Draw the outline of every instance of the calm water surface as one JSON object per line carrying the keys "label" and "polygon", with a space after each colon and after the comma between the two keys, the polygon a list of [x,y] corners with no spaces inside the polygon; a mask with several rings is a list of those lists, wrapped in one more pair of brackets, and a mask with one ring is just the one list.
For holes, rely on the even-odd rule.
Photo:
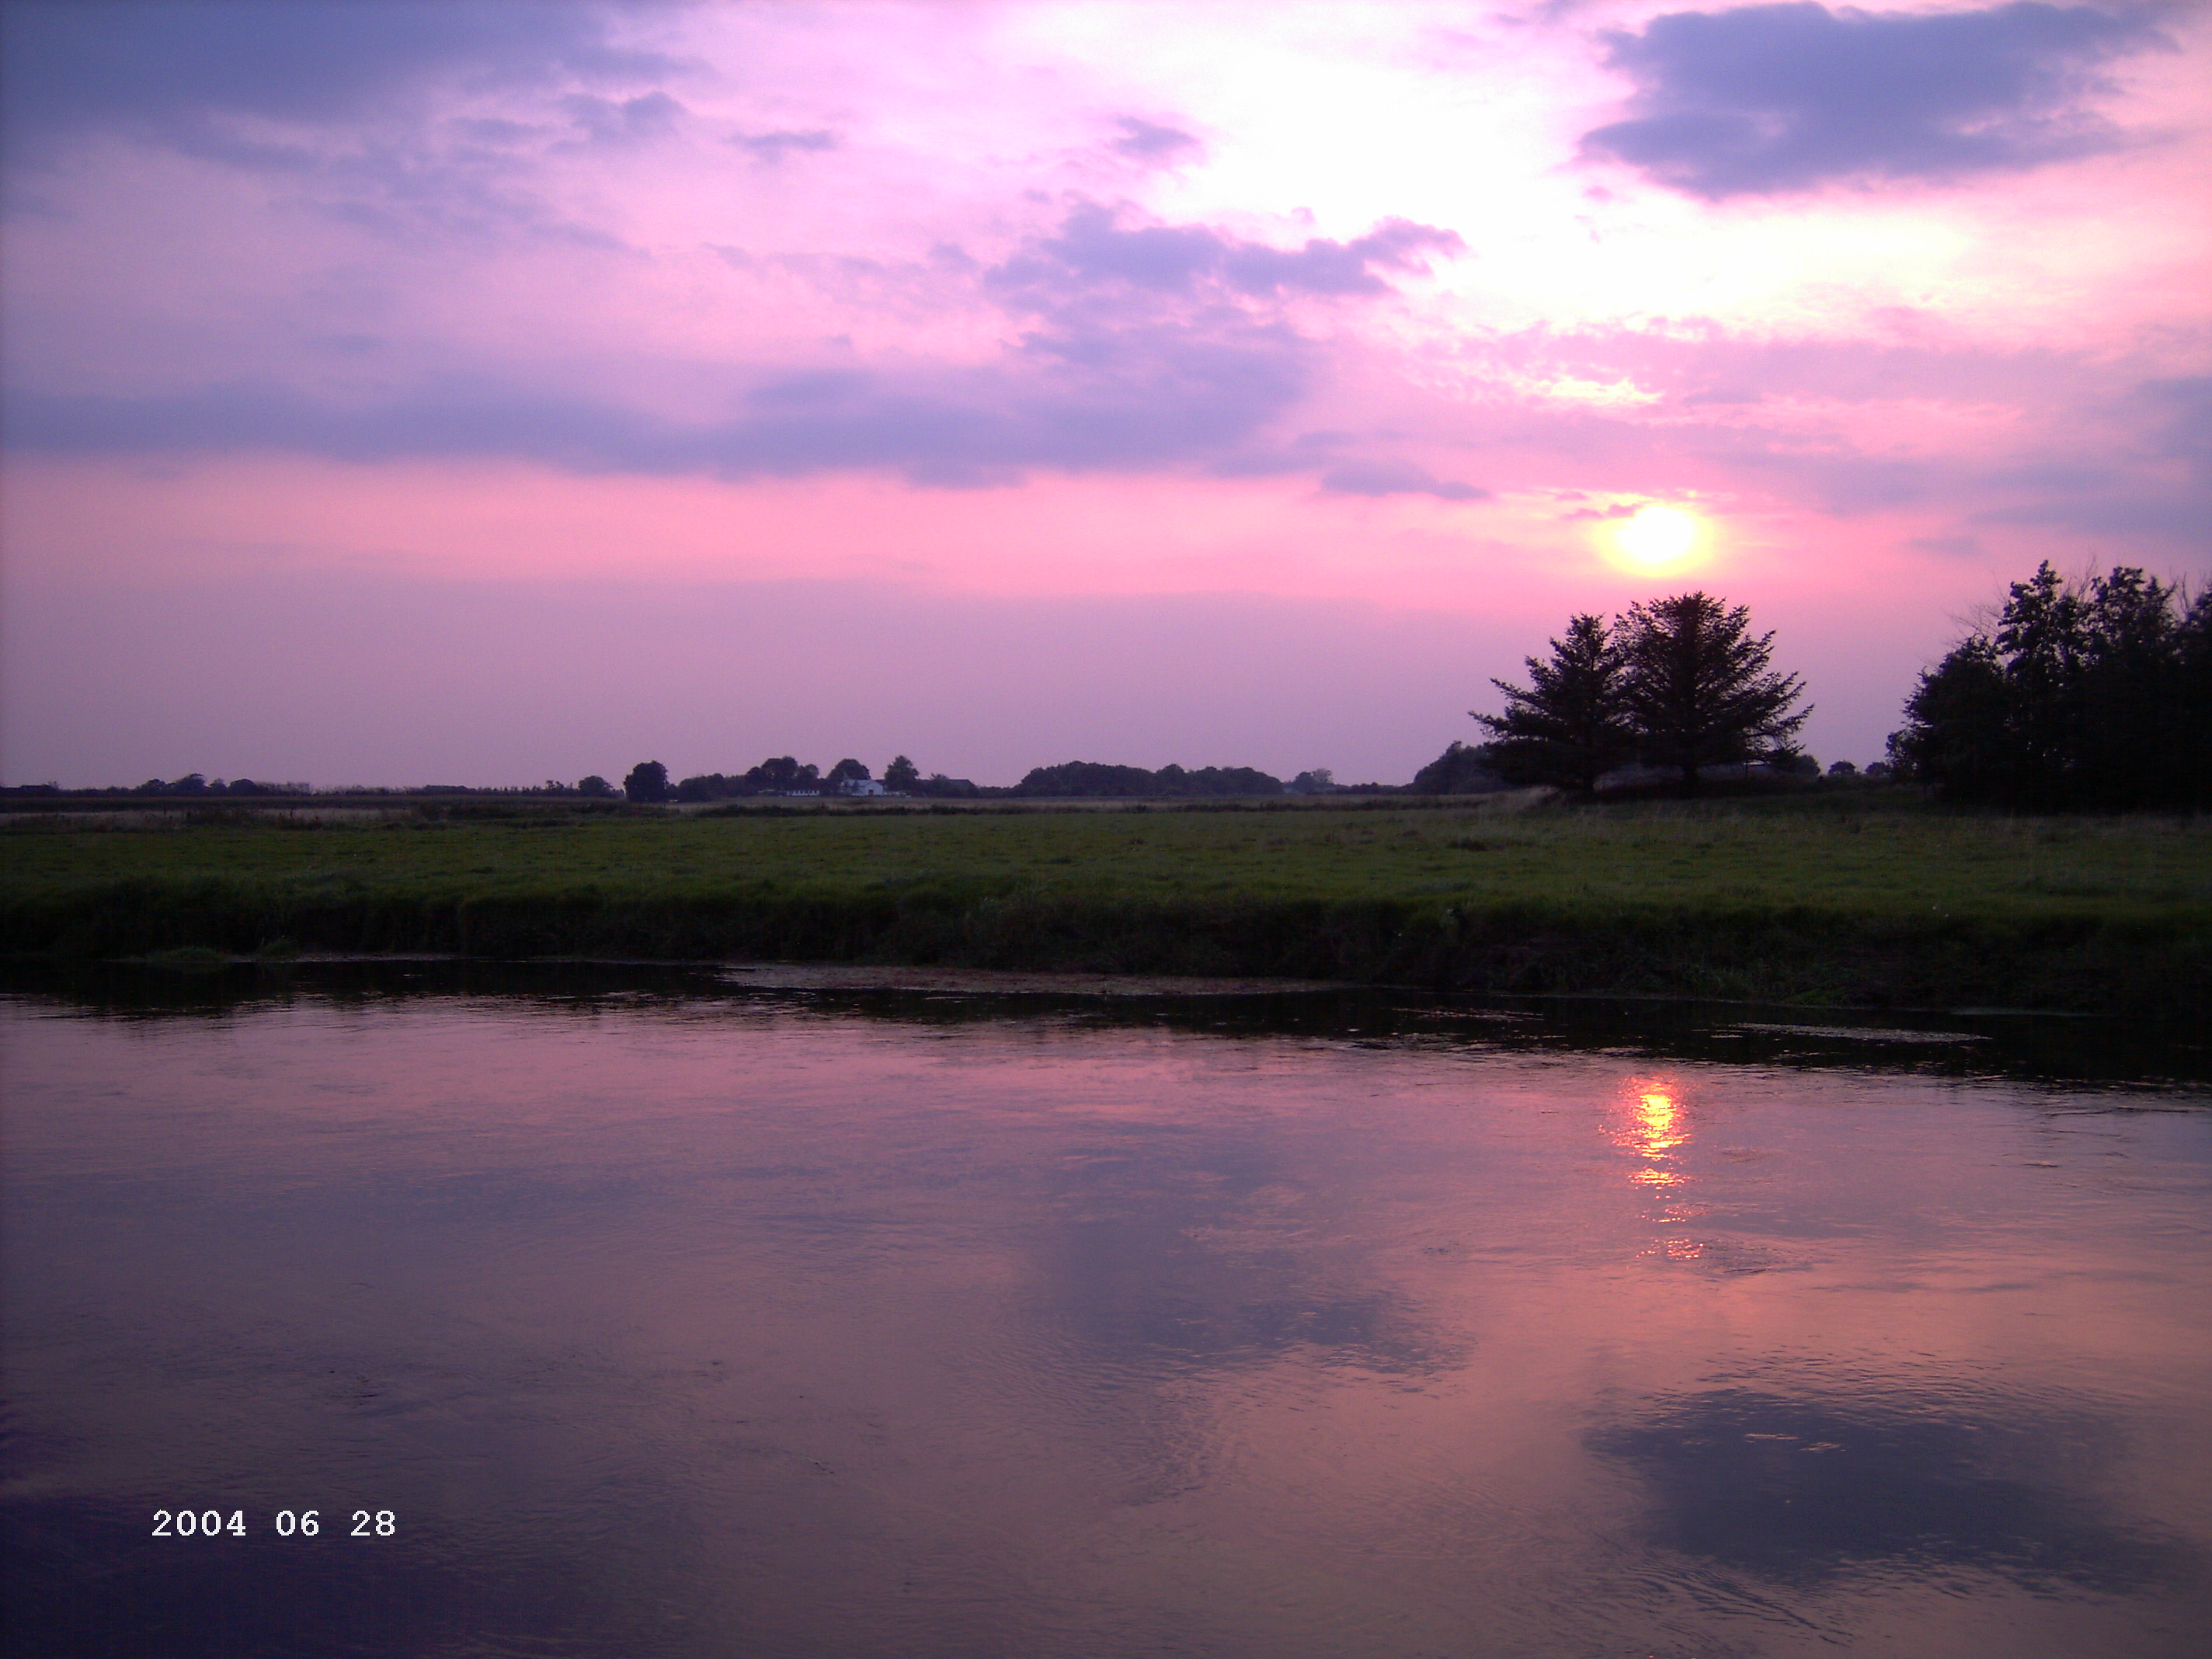
{"label": "calm water surface", "polygon": [[[1705,1016],[1693,1036],[1562,1029],[1562,1018],[1319,1000],[1095,1010],[952,998],[799,998],[568,983],[465,993],[359,975],[319,989],[305,970],[288,990],[164,1003],[25,993],[0,1004],[6,1059],[7,1520],[12,1652],[142,1656],[2161,1656],[2199,1653],[2212,1623],[2212,1118],[2205,1091],[2054,1077],[2049,1046],[2008,1066],[2003,1045],[1771,1029],[1791,1017]],[[243,1516],[246,1536],[152,1537],[161,1510]],[[276,1516],[313,1510],[319,1534],[278,1536]]]}

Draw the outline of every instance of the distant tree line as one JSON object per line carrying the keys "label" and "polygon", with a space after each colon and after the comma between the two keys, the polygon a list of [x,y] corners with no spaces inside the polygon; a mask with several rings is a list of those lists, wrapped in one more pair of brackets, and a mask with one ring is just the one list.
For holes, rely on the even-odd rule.
{"label": "distant tree line", "polygon": [[[939,772],[925,776],[908,757],[900,754],[884,769],[881,781],[887,793],[939,799],[984,798],[1164,799],[1282,795],[1287,789],[1280,779],[1250,768],[1208,767],[1192,770],[1174,764],[1158,769],[1079,761],[1034,769],[1012,787],[988,787]],[[856,759],[842,759],[826,772],[785,755],[770,758],[741,774],[702,773],[672,783],[664,763],[642,762],[625,777],[622,793],[632,802],[703,802],[756,796],[839,795],[845,782],[870,781],[871,769]],[[1333,790],[1324,774],[1301,774],[1301,783],[1322,780],[1313,793]]]}
{"label": "distant tree line", "polygon": [[[712,773],[695,775],[671,783],[665,765],[655,760],[639,763],[625,777],[621,793],[633,802],[703,802],[755,796],[833,795],[842,793],[844,784],[872,781],[873,775],[866,764],[850,757],[840,760],[824,774],[818,766],[787,755],[771,757],[740,774]],[[886,765],[881,782],[886,792],[900,795],[954,798],[983,793],[973,781],[938,774],[924,778],[912,760],[902,753]]]}
{"label": "distant tree line", "polygon": [[305,783],[264,782],[244,777],[226,781],[219,777],[210,781],[201,774],[194,771],[174,780],[149,779],[130,791],[136,795],[192,798],[205,796],[250,797],[299,794],[311,793]]}
{"label": "distant tree line", "polygon": [[1762,764],[1784,770],[1808,768],[1795,739],[1811,709],[1798,707],[1803,688],[1799,678],[1771,671],[1773,635],[1752,635],[1747,610],[1698,591],[1632,606],[1612,622],[1589,612],[1574,616],[1546,658],[1528,657],[1528,686],[1492,680],[1505,700],[1503,714],[1472,714],[1491,736],[1481,746],[1455,743],[1417,776],[1414,789],[1445,794],[1498,786],[1544,784],[1589,796],[1605,775],[1635,763],[1651,768],[1692,794],[1717,769]]}
{"label": "distant tree line", "polygon": [[208,780],[203,774],[189,773],[173,780],[151,779],[134,787],[114,786],[64,789],[57,783],[0,787],[0,796],[175,799],[345,797],[479,796],[619,799],[621,793],[603,778],[590,775],[573,784],[550,779],[538,786],[470,786],[447,784],[410,786],[346,785],[318,789],[307,781],[259,781],[249,778]]}
{"label": "distant tree line", "polygon": [[2046,561],[2027,581],[2014,583],[1993,627],[1972,632],[1922,677],[1905,706],[1906,725],[1889,738],[1890,758],[1901,774],[1928,785],[1942,799],[2033,810],[2114,810],[2154,807],[2203,809],[2212,796],[2212,591],[2188,601],[2180,590],[2128,566],[2079,582],[2062,579]]}
{"label": "distant tree line", "polygon": [[[939,772],[924,777],[910,757],[900,754],[884,769],[881,782],[887,793],[921,798],[1185,798],[1284,794],[1282,780],[1253,769],[1208,767],[1191,771],[1173,764],[1157,770],[1080,761],[1034,769],[1012,787],[987,787]],[[784,755],[770,758],[741,774],[703,773],[671,783],[665,766],[657,761],[641,763],[626,776],[622,790],[626,799],[638,802],[702,802],[755,796],[836,795],[847,782],[869,781],[871,769],[856,759],[842,759],[827,771]]]}
{"label": "distant tree line", "polygon": [[1253,769],[1207,767],[1189,771],[1174,763],[1154,771],[1138,767],[1075,761],[1033,769],[1006,793],[1018,797],[1139,799],[1281,795],[1286,792],[1282,780]]}
{"label": "distant tree line", "polygon": [[55,783],[16,786],[0,788],[0,795],[40,797],[82,796],[202,799],[205,798],[301,796],[314,793],[310,784],[301,781],[258,781],[250,778],[208,780],[202,773],[191,772],[173,780],[149,779],[137,786],[65,790]]}
{"label": "distant tree line", "polygon": [[[1292,786],[1251,768],[1146,769],[1078,762],[1034,769],[1017,786],[988,787],[939,772],[926,775],[902,753],[886,765],[880,781],[886,793],[911,798],[957,799],[1071,796],[1186,798],[1341,793],[1390,793],[1388,785],[1336,786],[1326,770],[1302,773]],[[392,797],[525,797],[658,804],[708,802],[753,796],[830,796],[844,793],[844,784],[872,781],[871,768],[854,758],[842,759],[827,771],[788,755],[771,757],[740,774],[706,773],[672,781],[667,766],[656,759],[640,763],[617,786],[599,775],[587,775],[573,784],[553,779],[532,787],[481,787],[434,783],[405,787],[355,786],[319,792],[324,795]],[[176,797],[304,795],[319,793],[305,783],[265,784],[246,779],[210,781],[196,772],[173,781],[155,779],[136,787],[65,790],[57,784],[0,786],[0,797]]]}

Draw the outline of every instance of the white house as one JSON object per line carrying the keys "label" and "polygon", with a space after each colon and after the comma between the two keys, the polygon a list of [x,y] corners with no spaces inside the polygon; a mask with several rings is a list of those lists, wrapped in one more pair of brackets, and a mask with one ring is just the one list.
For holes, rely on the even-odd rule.
{"label": "white house", "polygon": [[854,797],[881,797],[888,793],[881,781],[870,779],[848,779],[841,781],[839,787],[841,794]]}

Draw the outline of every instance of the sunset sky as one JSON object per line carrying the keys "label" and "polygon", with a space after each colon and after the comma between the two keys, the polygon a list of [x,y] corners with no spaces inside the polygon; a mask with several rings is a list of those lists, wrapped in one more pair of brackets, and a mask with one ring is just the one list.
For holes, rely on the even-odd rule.
{"label": "sunset sky", "polygon": [[8,3],[4,6],[4,781],[106,785],[190,771],[317,783],[531,783],[662,759],[676,775],[848,755],[1002,783],[1057,761],[1237,765],[1405,781],[1569,617],[1698,586],[1746,605],[1818,704],[1804,738],[1820,760],[1874,761],[1917,671],[2037,561],[2212,577],[2212,15],[2203,6],[1837,9],[1802,3],[1687,11],[1633,4],[735,5]]}

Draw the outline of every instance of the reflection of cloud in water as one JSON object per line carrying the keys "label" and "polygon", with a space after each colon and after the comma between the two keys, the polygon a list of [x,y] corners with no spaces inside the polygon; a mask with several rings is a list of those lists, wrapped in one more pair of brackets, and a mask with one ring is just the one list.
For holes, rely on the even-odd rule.
{"label": "reflection of cloud in water", "polygon": [[1444,1362],[1397,1291],[1371,1280],[1371,1265],[1345,1257],[1316,1235],[1333,1231],[1325,1218],[1301,1214],[1302,1200],[1264,1173],[1236,1167],[1253,1155],[1224,1148],[1227,1155],[1213,1161],[1214,1184],[1179,1194],[1162,1191],[1155,1171],[1096,1171],[1085,1194],[1103,1211],[1058,1226],[1041,1253],[1055,1285],[1052,1299],[1061,1328],[1135,1370],[1164,1376],[1255,1368],[1303,1350],[1321,1361],[1392,1373],[1433,1370]]}
{"label": "reflection of cloud in water", "polygon": [[1894,1564],[1979,1570],[2036,1591],[2066,1586],[2115,1594],[2189,1577],[2194,1565],[2187,1548],[2149,1531],[2108,1522],[2087,1492],[2086,1464],[2103,1464],[2112,1455],[2111,1433],[2095,1418],[2036,1412],[1991,1398],[1980,1411],[1960,1401],[1954,1415],[1934,1415],[1925,1401],[1844,1401],[1727,1389],[1664,1399],[1641,1419],[1589,1435],[1592,1450],[1633,1467],[1646,1480],[1655,1504],[1645,1528],[1653,1543],[1780,1582],[1802,1584]]}
{"label": "reflection of cloud in water", "polygon": [[1091,1423],[1113,1469],[1108,1487],[1124,1505],[1176,1499],[1214,1480],[1229,1449],[1219,1413],[1268,1387],[1264,1374],[1331,1371],[1409,1376],[1437,1373],[1463,1356],[1440,1351],[1437,1332],[1396,1289],[1376,1279],[1372,1256],[1351,1242],[1340,1194],[1314,1182],[1294,1146],[1269,1145],[1230,1132],[1092,1144],[1060,1164],[1058,1216],[1032,1237],[1027,1262],[1043,1279],[1033,1312],[1059,1351],[1038,1377],[1048,1389],[1073,1383],[1056,1409]]}
{"label": "reflection of cloud in water", "polygon": [[1427,1371],[1437,1360],[1408,1327],[1408,1310],[1388,1291],[1317,1284],[1297,1261],[1224,1257],[1192,1243],[1119,1222],[1072,1228],[1063,1263],[1067,1279],[1082,1282],[1082,1298],[1068,1316],[1082,1335],[1140,1370],[1170,1373],[1248,1369],[1304,1349],[1321,1359],[1382,1372]]}

